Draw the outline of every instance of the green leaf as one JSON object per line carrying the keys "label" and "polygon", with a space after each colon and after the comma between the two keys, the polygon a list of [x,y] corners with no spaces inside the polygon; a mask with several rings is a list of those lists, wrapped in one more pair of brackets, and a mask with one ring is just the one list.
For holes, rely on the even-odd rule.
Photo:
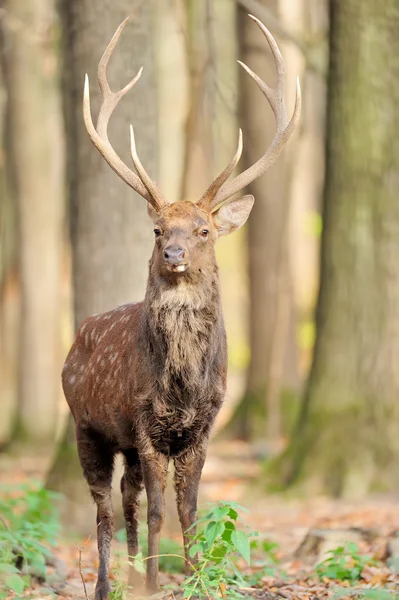
{"label": "green leaf", "polygon": [[212,520],[218,521],[219,520],[226,516],[228,516],[230,511],[229,507],[225,506],[217,506],[213,509],[206,515],[207,519]]}
{"label": "green leaf", "polygon": [[232,508],[230,508],[228,512],[229,517],[234,521],[236,521],[238,516],[238,512]]}
{"label": "green leaf", "polygon": [[9,575],[6,579],[6,583],[7,587],[19,595],[23,592],[26,586],[26,584],[24,580],[20,575],[16,574],[11,574],[13,575]]}
{"label": "green leaf", "polygon": [[240,530],[232,531],[231,540],[237,551],[241,554],[248,564],[250,564],[250,542],[248,537],[246,533]]}
{"label": "green leaf", "polygon": [[0,573],[18,573],[19,571],[15,565],[7,563],[0,563]]}
{"label": "green leaf", "polygon": [[225,528],[224,522],[217,521],[211,521],[207,526],[204,533],[208,547],[210,548],[218,537],[221,536]]}
{"label": "green leaf", "polygon": [[203,548],[201,543],[197,543],[195,544],[189,548],[189,555],[191,558],[195,556],[198,552],[202,552]]}
{"label": "green leaf", "polygon": [[237,510],[240,510],[244,512],[249,513],[249,509],[243,506],[238,503],[232,501],[226,502],[228,501],[221,501],[221,504]]}
{"label": "green leaf", "polygon": [[143,556],[141,552],[140,552],[134,557],[129,557],[129,564],[133,566],[136,571],[140,574],[145,574],[146,569],[144,565]]}
{"label": "green leaf", "polygon": [[353,542],[348,542],[347,545],[347,549],[346,549],[349,554],[357,554],[359,550],[357,544]]}

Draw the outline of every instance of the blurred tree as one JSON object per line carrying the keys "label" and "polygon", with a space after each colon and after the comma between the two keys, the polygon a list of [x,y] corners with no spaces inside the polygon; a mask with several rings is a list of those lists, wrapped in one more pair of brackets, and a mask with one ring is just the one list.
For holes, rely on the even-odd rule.
{"label": "blurred tree", "polygon": [[399,177],[399,36],[399,1],[332,0],[330,4],[330,65],[328,89],[327,160],[324,200],[321,282],[317,313],[317,337],[313,364],[303,409],[291,443],[285,454],[274,463],[272,471],[280,483],[310,482],[311,489],[335,495],[364,493],[373,489],[399,489],[398,469],[399,383],[397,364],[399,341],[397,329],[399,322],[399,209],[397,193]]}
{"label": "blurred tree", "polygon": [[156,35],[157,43],[157,87],[159,110],[158,120],[159,124],[159,181],[161,189],[170,203],[180,199],[182,186],[183,172],[183,165],[185,158],[185,122],[187,117],[189,96],[188,92],[189,82],[186,47],[187,43],[187,29],[185,25],[187,18],[187,0],[166,0],[157,3],[158,14]]}
{"label": "blurred tree", "polygon": [[[107,75],[112,89],[120,89],[144,66],[143,76],[131,92],[121,101],[109,125],[109,137],[116,151],[127,164],[131,161],[129,154],[129,124],[134,123],[140,159],[154,178],[158,168],[157,150],[158,144],[156,75],[154,34],[156,10],[156,0],[115,0],[111,6],[107,0],[61,0],[64,56],[64,89],[68,159],[68,180],[73,256],[75,319],[76,327],[86,317],[96,312],[101,312],[126,302],[141,300],[144,296],[148,262],[153,244],[150,221],[146,214],[146,202],[118,178],[90,142],[82,118],[82,97],[85,70],[89,73],[92,110],[96,115],[100,101],[100,94],[96,81],[97,65],[116,28],[127,15],[131,14],[131,21],[127,24],[110,61]],[[73,439],[73,425],[70,421],[48,478],[49,487],[63,491],[69,499],[78,500],[86,491]],[[78,501],[75,515],[78,520]]]}
{"label": "blurred tree", "polygon": [[187,18],[187,54],[189,73],[189,107],[186,124],[185,137],[186,141],[182,185],[181,198],[195,201],[200,197],[212,178],[212,157],[213,153],[212,136],[212,94],[213,90],[212,83],[211,46],[209,42],[211,34],[212,4],[207,0],[187,0],[186,4]]}
{"label": "blurred tree", "polygon": [[[63,202],[63,145],[61,109],[58,75],[57,44],[58,27],[53,0],[40,0],[30,4],[22,0],[5,1],[2,23],[5,80],[7,92],[7,179],[10,186],[9,197],[16,201],[19,236],[19,265],[21,288],[21,313],[18,390],[18,407],[14,437],[15,442],[45,445],[54,441],[58,412],[60,352],[60,304],[59,300]],[[13,373],[8,372],[6,381],[10,382]],[[15,329],[10,321],[7,325],[15,334]],[[12,368],[12,360],[7,369]]]}
{"label": "blurred tree", "polygon": [[[301,380],[307,378],[311,364],[314,341],[314,314],[319,282],[319,252],[321,232],[321,223],[320,212],[323,193],[325,158],[325,119],[327,92],[326,77],[328,66],[328,0],[303,0],[303,11],[300,19],[290,0],[279,0],[286,13],[284,21],[290,24],[290,31],[297,31],[299,27],[302,32],[302,39],[308,40],[308,48],[304,73],[301,77],[301,85],[303,98],[300,131],[300,135],[296,144],[289,147],[294,149],[289,230],[289,250],[295,303],[298,316],[297,334],[299,351]],[[296,63],[293,74],[287,73],[288,81],[301,71]],[[297,51],[292,43],[287,49],[283,48],[285,55]],[[304,56],[296,52],[298,58],[303,60]],[[294,62],[288,58],[288,68]],[[318,69],[310,68],[316,64]],[[287,91],[291,92],[291,85]]]}
{"label": "blurred tree", "polygon": [[5,127],[8,121],[6,117],[6,94],[4,76],[5,71],[4,56],[4,36],[2,30],[4,23],[0,23],[1,42],[0,121],[1,156],[0,161],[0,393],[2,412],[2,418],[0,422],[0,449],[6,447],[11,437],[17,406],[18,356],[18,343],[19,307],[20,293],[18,266],[18,236],[16,222],[17,218],[15,205],[6,184],[5,160],[6,150]]}
{"label": "blurred tree", "polygon": [[[284,153],[274,168],[251,184],[247,192],[254,195],[256,200],[248,226],[250,309],[250,345],[251,355],[245,392],[236,409],[228,428],[231,433],[243,439],[265,439],[266,435],[271,443],[276,441],[281,433],[280,412],[280,394],[282,390],[295,389],[298,381],[292,294],[285,232],[288,220],[289,178],[289,161]],[[243,168],[255,162],[264,151],[275,133],[275,118],[264,97],[246,73],[242,72],[240,76],[241,106],[240,115],[244,136]],[[262,34],[249,18],[244,10],[239,9],[238,16],[241,47],[240,56],[262,79],[272,85],[276,78],[275,64]],[[262,0],[258,5],[271,7],[274,11],[278,12],[278,1]]]}

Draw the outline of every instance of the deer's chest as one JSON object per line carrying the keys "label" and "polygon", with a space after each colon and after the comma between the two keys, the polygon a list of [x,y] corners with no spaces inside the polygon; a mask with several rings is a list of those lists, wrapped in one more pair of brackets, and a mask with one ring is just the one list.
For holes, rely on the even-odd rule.
{"label": "deer's chest", "polygon": [[173,407],[168,406],[161,402],[159,403],[155,402],[149,412],[149,426],[147,429],[148,435],[154,448],[158,451],[169,456],[176,456],[190,447],[196,445],[203,435],[210,427],[217,412],[215,405],[211,401],[205,402],[200,402],[201,406]]}
{"label": "deer's chest", "polygon": [[203,436],[207,434],[221,405],[224,393],[224,386],[213,385],[205,389],[197,385],[190,385],[180,381],[180,386],[174,385],[169,394],[161,393],[153,398],[147,408],[147,433],[154,448],[158,451],[170,456],[175,456],[199,442]]}

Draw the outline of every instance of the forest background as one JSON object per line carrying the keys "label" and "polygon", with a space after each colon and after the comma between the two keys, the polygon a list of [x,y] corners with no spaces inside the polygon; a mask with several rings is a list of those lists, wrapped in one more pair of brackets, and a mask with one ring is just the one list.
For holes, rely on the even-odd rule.
{"label": "forest background", "polygon": [[238,57],[273,86],[275,69],[271,53],[247,12],[261,19],[277,39],[286,62],[288,113],[293,109],[296,75],[300,77],[303,100],[302,116],[298,129],[274,168],[248,187],[257,200],[246,228],[217,243],[229,348],[229,392],[216,429],[214,447],[223,447],[227,458],[251,457],[257,466],[257,484],[263,493],[290,488],[301,494],[360,498],[373,493],[399,492],[399,369],[399,36],[399,0],[138,0],[2,0],[0,8],[1,54],[0,111],[1,142],[0,165],[0,448],[5,482],[16,463],[26,477],[39,471],[49,487],[65,494],[69,524],[84,531],[88,495],[76,457],[73,426],[61,389],[60,373],[75,330],[85,317],[143,297],[154,235],[144,202],[116,176],[93,147],[84,128],[81,108],[84,74],[89,73],[94,114],[100,104],[95,75],[99,58],[118,25],[128,15],[132,15],[109,66],[110,85],[119,89],[143,66],[143,77],[118,107],[109,127],[111,143],[129,165],[129,123],[134,123],[140,159],[170,201],[197,199],[232,156],[239,126],[243,129],[244,153],[238,168],[242,170],[259,158],[274,136],[274,116],[255,84],[237,64]]}

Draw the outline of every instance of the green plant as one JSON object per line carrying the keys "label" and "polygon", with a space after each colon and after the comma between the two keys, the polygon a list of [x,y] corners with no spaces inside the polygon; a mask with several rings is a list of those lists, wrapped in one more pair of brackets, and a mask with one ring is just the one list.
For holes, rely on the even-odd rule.
{"label": "green plant", "polygon": [[32,572],[36,576],[45,579],[46,575],[46,557],[51,554],[48,546],[55,545],[59,529],[59,523],[55,500],[59,496],[42,488],[39,484],[30,483],[16,487],[0,486],[0,580],[2,587],[0,598],[6,598],[10,590],[19,595],[29,586]]}
{"label": "green plant", "polygon": [[[222,501],[215,505],[187,531],[191,532],[197,526],[197,532],[191,534],[191,539],[189,553],[192,572],[184,581],[182,585],[185,599],[189,600],[194,596],[206,597],[210,600],[224,598],[243,598],[236,588],[238,583],[246,587],[246,582],[238,570],[236,564],[238,554],[250,565],[250,538],[254,535],[239,516],[238,510],[247,510],[235,503]],[[177,559],[183,565],[186,559],[181,552],[171,552],[170,544],[165,554],[161,553],[157,556],[161,559]],[[134,566],[138,572],[144,573],[146,559],[141,552],[135,557]],[[245,531],[236,527],[239,521],[244,525]],[[123,596],[112,596],[113,600],[120,600],[124,597]],[[120,532],[117,537],[121,539],[125,536]],[[198,560],[193,559],[198,554]]]}
{"label": "green plant", "polygon": [[[160,542],[159,559],[159,567],[161,571],[168,573],[182,573],[184,570],[184,562],[181,557],[183,551],[182,544],[171,538],[161,538]],[[146,525],[142,524],[139,528],[139,545],[142,550],[143,555],[146,555],[148,550],[147,529]],[[121,542],[126,542],[126,533],[125,529],[121,529],[116,534],[116,538]]]}
{"label": "green plant", "polygon": [[[253,534],[239,516],[238,510],[247,510],[237,504],[220,501],[217,505],[213,506],[209,512],[194,524],[199,527],[197,533],[192,536],[189,555],[192,559],[198,552],[198,560],[193,567],[193,573],[183,581],[184,598],[189,599],[198,594],[212,598],[229,597],[243,597],[233,586],[238,584],[247,585],[236,567],[236,558],[237,554],[241,555],[249,566],[250,562],[250,539]],[[236,528],[239,520],[245,527],[245,531]]]}
{"label": "green plant", "polygon": [[128,588],[127,584],[123,580],[121,574],[122,569],[121,562],[121,556],[118,552],[115,557],[115,563],[113,568],[114,578],[112,584],[112,588],[110,594],[110,600],[123,600],[125,599]]}
{"label": "green plant", "polygon": [[244,578],[248,585],[252,587],[256,586],[264,576],[278,576],[282,579],[285,579],[287,575],[280,567],[277,552],[279,548],[278,544],[268,539],[260,540],[251,540],[251,550],[255,552],[255,557],[253,561],[253,570],[250,574],[245,574]]}
{"label": "green plant", "polygon": [[361,579],[361,574],[365,566],[375,564],[375,562],[370,556],[360,554],[357,544],[349,542],[345,545],[339,547],[328,552],[330,556],[316,566],[316,573],[320,579],[326,577],[330,579],[334,579],[344,581],[348,581],[353,584]]}

